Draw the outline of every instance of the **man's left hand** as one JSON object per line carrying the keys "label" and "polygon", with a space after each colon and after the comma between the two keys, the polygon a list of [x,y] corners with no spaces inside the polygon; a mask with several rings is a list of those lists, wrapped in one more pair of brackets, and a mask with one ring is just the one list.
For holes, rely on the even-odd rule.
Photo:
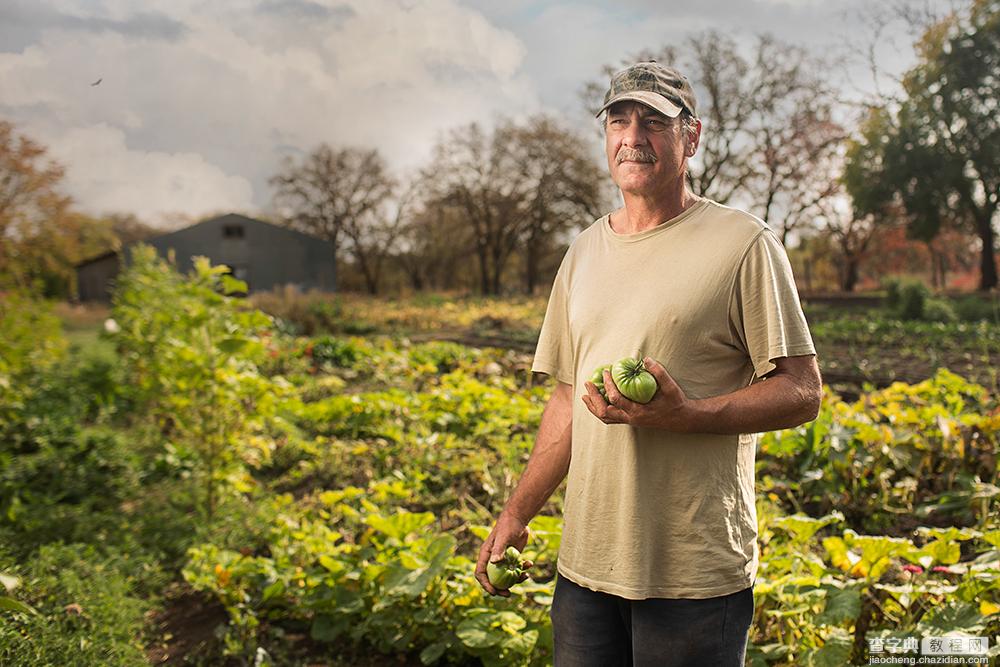
{"label": "man's left hand", "polygon": [[660,363],[646,356],[644,360],[645,367],[655,378],[658,388],[649,402],[644,404],[633,401],[622,395],[613,380],[608,369],[604,371],[604,385],[607,396],[607,401],[602,397],[597,388],[592,382],[586,381],[585,386],[587,393],[582,399],[592,413],[606,424],[628,424],[634,426],[652,427],[678,432],[689,432],[692,428],[691,420],[693,403]]}

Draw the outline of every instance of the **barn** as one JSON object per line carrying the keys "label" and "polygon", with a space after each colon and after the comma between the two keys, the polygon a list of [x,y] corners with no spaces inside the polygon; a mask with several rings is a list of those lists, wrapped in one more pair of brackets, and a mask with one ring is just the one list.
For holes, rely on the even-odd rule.
{"label": "barn", "polygon": [[[206,220],[189,227],[141,241],[154,247],[164,259],[172,251],[180,271],[186,273],[193,267],[193,257],[201,255],[209,258],[213,264],[225,264],[232,269],[233,276],[247,283],[249,293],[290,285],[306,290],[335,291],[336,279],[332,245],[328,242],[297,231],[238,214],[228,214]],[[79,301],[109,301],[114,280],[121,268],[122,257],[127,263],[130,245],[125,245],[121,251],[112,251],[76,264]]]}

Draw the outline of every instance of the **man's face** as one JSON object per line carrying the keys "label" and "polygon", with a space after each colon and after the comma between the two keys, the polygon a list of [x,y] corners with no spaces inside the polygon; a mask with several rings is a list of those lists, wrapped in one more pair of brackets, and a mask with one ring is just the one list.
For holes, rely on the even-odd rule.
{"label": "man's face", "polygon": [[623,192],[648,195],[672,186],[683,177],[686,158],[693,154],[697,144],[697,136],[692,139],[685,130],[680,118],[670,118],[639,102],[626,101],[613,105],[608,109],[606,125],[606,150],[611,177]]}

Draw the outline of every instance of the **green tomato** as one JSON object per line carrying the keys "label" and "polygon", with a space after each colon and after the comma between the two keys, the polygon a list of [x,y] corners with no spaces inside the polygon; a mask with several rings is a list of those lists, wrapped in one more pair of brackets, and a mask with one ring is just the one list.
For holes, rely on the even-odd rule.
{"label": "green tomato", "polygon": [[607,401],[607,393],[604,385],[603,372],[605,370],[611,370],[612,364],[607,364],[597,368],[593,373],[590,380],[593,384],[595,384],[603,398]]}
{"label": "green tomato", "polygon": [[490,583],[499,590],[507,590],[513,585],[519,582],[524,571],[521,566],[520,552],[514,546],[508,546],[502,559],[495,563],[490,561],[487,565],[487,573]]}
{"label": "green tomato", "polygon": [[647,371],[641,359],[627,357],[613,364],[611,370],[612,379],[622,395],[637,403],[648,403],[656,391],[658,385],[653,375]]}

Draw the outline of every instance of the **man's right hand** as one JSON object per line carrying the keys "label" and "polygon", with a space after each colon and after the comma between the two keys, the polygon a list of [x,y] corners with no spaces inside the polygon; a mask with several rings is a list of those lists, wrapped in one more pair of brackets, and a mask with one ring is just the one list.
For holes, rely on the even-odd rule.
{"label": "man's right hand", "polygon": [[[487,574],[487,563],[502,560],[505,549],[509,546],[513,546],[521,551],[525,548],[529,534],[526,524],[514,517],[502,512],[492,531],[480,548],[475,574],[477,580],[487,593],[507,597],[511,596],[509,590],[496,589],[489,581]],[[531,562],[525,561],[524,568],[531,567]],[[523,580],[528,575],[521,575]]]}

